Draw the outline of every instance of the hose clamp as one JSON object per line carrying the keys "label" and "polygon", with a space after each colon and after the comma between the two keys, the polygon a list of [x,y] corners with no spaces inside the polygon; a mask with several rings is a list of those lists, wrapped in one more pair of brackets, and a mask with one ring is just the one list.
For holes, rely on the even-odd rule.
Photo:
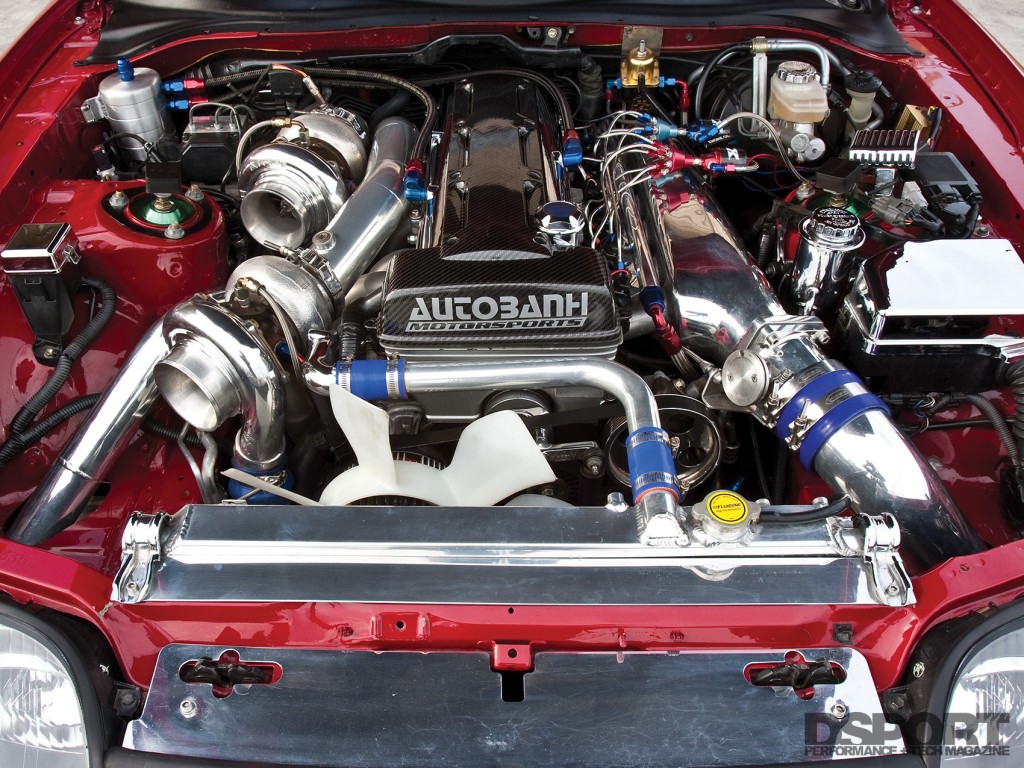
{"label": "hose clamp", "polygon": [[800,461],[804,468],[810,471],[817,453],[832,436],[856,417],[871,410],[881,410],[889,414],[889,408],[882,400],[868,390],[856,375],[846,369],[826,371],[813,378],[780,408],[774,426],[775,434],[799,454]]}
{"label": "hose clamp", "polygon": [[332,297],[337,297],[342,294],[343,288],[327,260],[319,253],[312,249],[306,249],[289,259],[303,268],[321,282]]}

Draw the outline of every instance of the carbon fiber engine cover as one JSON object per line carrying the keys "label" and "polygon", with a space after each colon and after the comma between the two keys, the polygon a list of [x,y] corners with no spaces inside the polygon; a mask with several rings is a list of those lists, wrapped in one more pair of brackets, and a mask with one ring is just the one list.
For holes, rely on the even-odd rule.
{"label": "carbon fiber engine cover", "polygon": [[412,359],[476,357],[483,355],[612,355],[621,338],[607,260],[590,248],[554,249],[538,231],[537,211],[546,203],[565,198],[566,190],[554,161],[558,128],[550,105],[537,85],[517,76],[490,76],[471,77],[457,83],[449,100],[444,132],[435,157],[431,188],[434,192],[434,215],[424,226],[429,235],[427,247],[399,252],[392,259],[384,285],[378,328],[380,342],[386,350]]}

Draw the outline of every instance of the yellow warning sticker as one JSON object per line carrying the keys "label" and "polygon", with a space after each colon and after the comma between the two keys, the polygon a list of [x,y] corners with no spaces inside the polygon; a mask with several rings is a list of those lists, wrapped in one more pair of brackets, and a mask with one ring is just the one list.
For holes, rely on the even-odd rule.
{"label": "yellow warning sticker", "polygon": [[717,521],[724,524],[733,525],[741,523],[747,518],[749,511],[746,501],[737,494],[726,491],[721,491],[714,494],[707,500],[706,504],[709,515]]}

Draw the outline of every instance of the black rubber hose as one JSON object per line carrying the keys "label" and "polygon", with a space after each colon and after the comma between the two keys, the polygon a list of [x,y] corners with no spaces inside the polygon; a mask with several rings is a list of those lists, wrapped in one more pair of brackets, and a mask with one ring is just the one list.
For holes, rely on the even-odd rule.
{"label": "black rubber hose", "polygon": [[116,295],[113,289],[103,281],[95,278],[87,277],[81,279],[83,284],[100,292],[102,301],[100,309],[85,327],[63,351],[51,376],[47,381],[18,412],[11,423],[10,431],[15,434],[23,432],[38,414],[53,398],[60,391],[70,374],[73,363],[97,337],[113,316],[116,308]]}
{"label": "black rubber hose", "polygon": [[712,70],[726,59],[737,53],[749,52],[751,46],[746,43],[729,45],[718,52],[704,68],[697,83],[694,96],[694,117],[699,120],[703,118],[702,106],[704,92]]}
{"label": "black rubber hose", "polygon": [[773,480],[773,494],[772,499],[776,504],[780,504],[784,503],[786,492],[787,481],[790,458],[790,453],[786,446],[780,443],[778,443]]}
{"label": "black rubber hose", "polygon": [[757,425],[752,419],[749,429],[749,433],[756,475],[762,498],[770,499],[771,495],[760,449],[759,441],[756,433]]}
{"label": "black rubber hose", "polygon": [[826,506],[812,508],[790,507],[783,505],[762,507],[759,520],[764,523],[806,523],[822,521],[829,517],[840,514],[850,508],[851,501],[848,496],[843,495],[837,499],[833,498]]}
{"label": "black rubber hose", "polygon": [[[146,432],[155,436],[160,437],[176,444],[180,434],[180,429],[173,428],[150,419],[145,419],[142,423],[142,429]],[[198,435],[190,432],[185,436],[185,443],[189,446],[199,448],[204,446]]]}
{"label": "black rubber hose", "polygon": [[1013,387],[1015,412],[1012,431],[1017,440],[1021,455],[1024,455],[1024,360],[1009,365],[1005,370],[1005,376],[1008,383]]}
{"label": "black rubber hose", "polygon": [[994,404],[979,394],[970,393],[964,396],[965,401],[970,403],[980,410],[985,417],[991,422],[1011,461],[1016,466],[1020,467],[1021,455],[1019,445],[1014,439],[1014,433],[1007,424],[1005,417]]}
{"label": "black rubber hose", "polygon": [[75,415],[92,408],[102,395],[92,394],[74,399],[20,433],[13,435],[0,446],[0,467],[4,466],[15,456],[29,446],[36,442],[48,433]]}
{"label": "black rubber hose", "polygon": [[574,125],[572,111],[565,95],[552,80],[529,70],[510,68],[475,70],[467,72],[458,72],[426,78],[417,79],[418,83],[428,86],[449,83],[464,79],[469,76],[500,76],[521,77],[540,85],[548,94],[557,106],[560,118],[563,124],[563,130],[570,130]]}
{"label": "black rubber hose", "polygon": [[399,89],[384,103],[376,108],[371,114],[368,121],[369,128],[374,129],[384,119],[398,114],[406,105],[411,97],[411,93],[403,89]]}

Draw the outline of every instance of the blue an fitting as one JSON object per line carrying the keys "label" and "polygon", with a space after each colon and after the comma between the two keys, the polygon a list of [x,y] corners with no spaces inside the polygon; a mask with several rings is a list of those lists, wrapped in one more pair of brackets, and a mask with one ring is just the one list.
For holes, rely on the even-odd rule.
{"label": "blue an fitting", "polygon": [[407,393],[405,383],[405,359],[396,360],[356,360],[348,362],[339,361],[335,366],[335,383],[343,387],[356,396],[366,401],[400,399],[407,399]]}
{"label": "blue an fitting", "polygon": [[119,58],[117,61],[117,72],[123,82],[129,82],[133,80],[135,76],[133,66],[128,58]]}
{"label": "blue an fitting", "polygon": [[642,289],[639,294],[639,300],[644,309],[649,312],[652,307],[658,307],[664,311],[666,305],[663,291],[659,287],[653,286],[649,286]]}
{"label": "blue an fitting", "polygon": [[407,170],[403,180],[403,193],[406,200],[413,204],[418,204],[427,200],[427,191],[422,174],[414,170]]}
{"label": "blue an fitting", "polygon": [[170,94],[185,93],[185,84],[184,80],[179,78],[180,79],[173,79],[162,82],[161,88],[165,93]]}
{"label": "blue an fitting", "polygon": [[571,130],[567,132],[562,145],[562,164],[567,168],[576,168],[583,164],[583,149],[581,141],[575,131]]}
{"label": "blue an fitting", "polygon": [[669,492],[679,500],[679,490],[676,482],[675,463],[671,452],[668,433],[660,427],[647,426],[638,428],[626,440],[627,461],[629,470],[634,504],[638,504],[644,496],[652,492]]}
{"label": "blue an fitting", "polygon": [[691,140],[699,143],[703,143],[716,136],[720,133],[720,127],[711,121],[702,121],[687,126],[684,130],[686,137]]}
{"label": "blue an fitting", "polygon": [[191,105],[189,99],[170,99],[166,102],[168,109],[174,111],[187,112],[190,108]]}
{"label": "blue an fitting", "polygon": [[[814,458],[830,437],[859,415],[872,410],[881,410],[890,414],[890,409],[884,402],[864,387],[865,391],[854,395],[834,405],[815,422],[803,437],[799,449],[799,458],[803,467],[808,471],[812,471]],[[836,390],[848,384],[857,384],[863,387],[862,380],[846,368],[827,372],[813,379],[797,392],[782,409],[774,429],[776,436],[784,441],[790,437],[793,425],[808,403],[819,401]]]}
{"label": "blue an fitting", "polygon": [[[265,477],[279,475],[283,470],[285,473],[284,479],[278,486],[289,491],[294,485],[294,479],[291,473],[287,472],[284,458],[275,469],[258,472],[240,465],[233,460],[232,466],[255,477]],[[277,504],[284,505],[294,503],[271,492],[259,490],[245,500],[248,505],[258,505]],[[227,491],[230,498],[238,499],[255,489],[238,480],[228,479]]]}
{"label": "blue an fitting", "polygon": [[680,133],[680,128],[663,120],[653,120],[653,136],[659,141],[666,141],[678,137]]}

